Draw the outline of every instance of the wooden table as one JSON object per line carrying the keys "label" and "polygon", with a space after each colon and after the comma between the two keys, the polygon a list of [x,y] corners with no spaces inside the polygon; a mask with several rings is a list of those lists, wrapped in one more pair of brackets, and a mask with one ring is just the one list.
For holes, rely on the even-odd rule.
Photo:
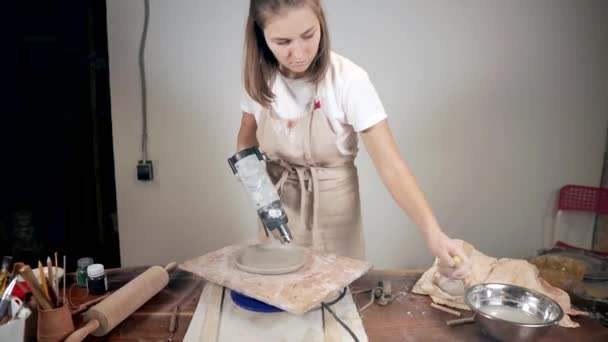
{"label": "wooden table", "polygon": [[[445,321],[456,317],[429,307],[430,297],[412,294],[409,291],[421,275],[423,271],[401,270],[373,270],[352,284],[351,290],[371,288],[381,280],[391,281],[393,291],[401,293],[393,302],[386,306],[373,305],[362,312],[362,320],[370,341],[491,341],[483,335],[477,325],[472,324],[450,327],[446,325]],[[183,339],[197,304],[204,285],[204,280],[187,272],[177,271],[172,274],[169,285],[107,335],[101,338],[89,337],[87,341],[167,341],[169,336],[168,328],[173,309],[179,305],[177,330],[174,336],[174,341],[179,341]],[[571,341],[608,341],[608,329],[587,317],[573,318],[581,324],[581,328],[571,329],[554,326],[542,341],[564,340]],[[110,290],[115,290],[146,269],[145,267],[107,270]],[[73,304],[79,304],[94,298],[81,289],[73,286],[69,296]],[[355,295],[355,300],[360,307],[369,301],[369,293]]]}

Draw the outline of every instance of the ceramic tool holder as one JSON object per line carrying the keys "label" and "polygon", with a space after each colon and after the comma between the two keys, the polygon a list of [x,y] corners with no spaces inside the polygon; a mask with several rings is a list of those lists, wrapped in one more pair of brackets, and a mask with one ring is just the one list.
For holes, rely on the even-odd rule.
{"label": "ceramic tool holder", "polygon": [[64,341],[74,330],[74,325],[70,311],[66,305],[65,305],[52,309],[44,309],[38,306],[37,338],[38,342],[51,342]]}

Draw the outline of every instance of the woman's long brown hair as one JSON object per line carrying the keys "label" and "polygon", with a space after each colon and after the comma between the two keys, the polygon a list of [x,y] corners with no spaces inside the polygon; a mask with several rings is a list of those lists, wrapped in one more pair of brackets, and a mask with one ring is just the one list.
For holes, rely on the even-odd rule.
{"label": "woman's long brown hair", "polygon": [[263,31],[265,23],[270,16],[275,15],[286,9],[307,6],[316,14],[320,24],[321,34],[318,51],[308,70],[308,79],[315,84],[319,83],[325,75],[330,61],[330,46],[326,20],[322,7],[319,0],[250,0],[250,5],[245,34],[245,47],[243,81],[245,89],[250,97],[264,107],[269,107],[274,98],[271,88],[275,76],[279,69],[279,64],[266,43]]}

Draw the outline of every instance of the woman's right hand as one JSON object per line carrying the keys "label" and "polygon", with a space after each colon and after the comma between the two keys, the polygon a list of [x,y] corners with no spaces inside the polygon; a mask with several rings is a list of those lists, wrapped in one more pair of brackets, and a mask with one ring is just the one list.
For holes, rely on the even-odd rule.
{"label": "woman's right hand", "polygon": [[438,258],[438,271],[444,276],[454,279],[461,279],[466,277],[471,271],[471,262],[464,250],[462,241],[449,238],[442,230],[435,230],[434,232],[427,235],[427,244],[432,254]]}

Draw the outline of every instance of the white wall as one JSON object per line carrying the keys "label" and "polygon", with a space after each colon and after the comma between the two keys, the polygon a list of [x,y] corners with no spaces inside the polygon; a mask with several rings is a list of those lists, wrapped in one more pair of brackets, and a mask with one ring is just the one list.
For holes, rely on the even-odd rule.
{"label": "white wall", "polygon": [[[390,123],[403,154],[416,175],[443,226],[450,235],[468,240],[486,253],[497,256],[524,257],[542,246],[543,226],[551,216],[557,189],[567,183],[599,185],[608,116],[608,48],[602,39],[608,25],[601,22],[608,12],[605,1],[409,1],[325,0],[333,48],[367,69],[385,104]],[[233,153],[240,116],[239,106],[243,32],[248,0],[203,1],[199,0],[152,1],[146,56],[147,69],[150,154],[155,163],[156,181],[144,184],[135,180],[135,165],[140,156],[141,105],[137,55],[143,23],[143,1],[108,1],[108,30],[113,126],[121,252],[123,266],[185,260],[256,235],[255,212],[231,175],[226,159]],[[429,266],[432,260],[414,226],[390,199],[363,148],[358,161],[360,172],[368,255],[377,268]]]}

